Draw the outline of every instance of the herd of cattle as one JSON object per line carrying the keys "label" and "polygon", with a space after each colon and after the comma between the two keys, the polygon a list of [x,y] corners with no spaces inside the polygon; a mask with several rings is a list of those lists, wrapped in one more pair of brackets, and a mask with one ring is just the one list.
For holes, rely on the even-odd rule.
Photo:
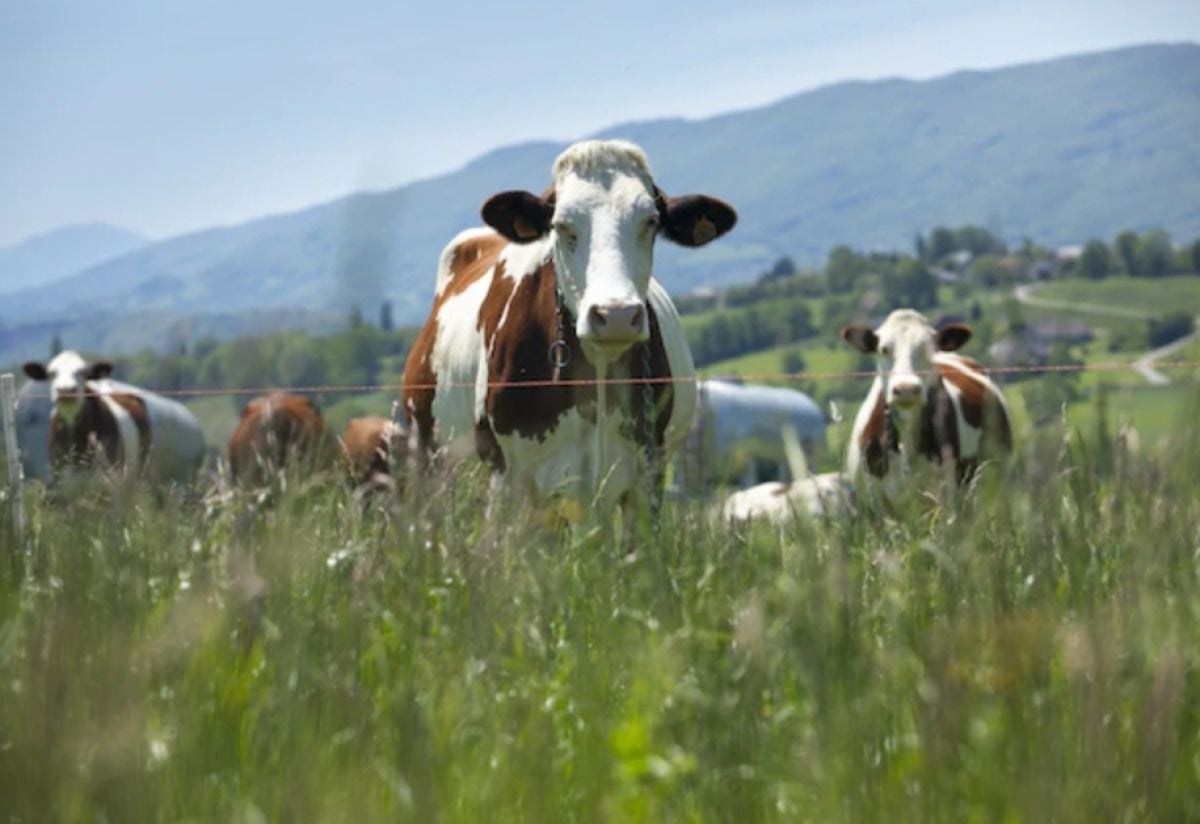
{"label": "herd of cattle", "polygon": [[[568,148],[554,163],[552,185],[542,195],[511,190],[492,196],[481,208],[486,227],[464,231],[440,255],[433,308],[407,359],[401,403],[392,416],[355,419],[335,438],[310,399],[278,392],[250,401],[228,446],[230,477],[240,484],[263,484],[289,462],[307,461],[316,469],[341,459],[356,483],[391,486],[406,472],[423,472],[437,457],[475,454],[518,495],[566,494],[604,508],[630,505],[639,495],[660,490],[668,464],[719,400],[737,416],[737,386],[698,381],[679,315],[663,287],[651,276],[654,244],[660,236],[685,247],[701,247],[730,231],[738,219],[730,205],[706,195],[669,196],[656,186],[642,150],[624,141],[587,141]],[[963,479],[982,461],[1003,456],[1013,445],[1008,412],[1000,391],[976,362],[955,352],[971,335],[961,324],[937,330],[917,312],[899,309],[878,328],[847,327],[845,342],[878,360],[878,374],[856,419],[843,473],[762,484],[738,493],[725,506],[729,517],[784,517],[797,508],[818,509],[837,499],[859,471],[880,477],[912,458],[954,467]],[[186,406],[111,379],[111,364],[88,363],[75,352],[63,352],[47,364],[29,363],[17,420],[28,474],[100,463],[151,478],[187,483],[206,456],[201,428]]]}

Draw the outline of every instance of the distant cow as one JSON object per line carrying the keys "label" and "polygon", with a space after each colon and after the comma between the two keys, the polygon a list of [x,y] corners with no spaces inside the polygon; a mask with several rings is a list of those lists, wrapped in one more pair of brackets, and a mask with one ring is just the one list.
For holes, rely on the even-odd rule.
{"label": "distant cow", "polygon": [[254,399],[247,404],[228,446],[231,472],[235,481],[251,485],[264,484],[290,464],[300,463],[310,469],[321,469],[328,466],[333,457],[334,446],[322,415],[309,398],[278,391]]}
{"label": "distant cow", "polygon": [[381,416],[369,416],[353,419],[348,422],[342,437],[343,454],[353,483],[357,486],[367,485],[380,488],[392,488],[394,484],[394,474],[400,452],[404,446],[406,435],[401,425]]}
{"label": "distant cow", "polygon": [[109,380],[113,365],[107,362],[88,363],[76,352],[65,350],[45,365],[35,362],[26,363],[23,370],[32,380],[48,382],[53,409],[49,423],[49,463],[53,473],[71,466],[92,466],[123,467],[128,474],[144,473],[148,477],[185,483],[191,480],[204,458],[205,444],[200,426],[189,410],[180,403],[137,388]]}
{"label": "distant cow", "polygon": [[954,465],[960,481],[968,477],[981,461],[1009,454],[1013,441],[1009,412],[1002,394],[978,362],[955,353],[971,336],[970,328],[956,323],[936,331],[920,313],[907,309],[893,311],[876,331],[864,326],[847,326],[841,335],[854,349],[876,355],[879,373],[856,418],[847,455],[846,472],[853,477],[863,466],[874,476],[884,477],[897,456],[909,460],[918,455],[940,464]]}
{"label": "distant cow", "polygon": [[723,504],[721,512],[723,518],[730,523],[762,519],[777,523],[785,523],[797,515],[805,515],[813,517],[841,515],[849,510],[853,500],[853,485],[845,474],[834,472],[808,476],[787,482],[768,482],[732,493]]}
{"label": "distant cow", "polygon": [[[652,276],[653,248],[658,235],[685,246],[699,247],[731,230],[737,217],[729,205],[704,195],[669,198],[655,184],[641,149],[625,141],[590,141],[572,145],[555,160],[552,187],[540,196],[516,190],[496,194],[483,205],[482,218],[491,228],[461,232],[441,254],[433,309],[407,360],[403,398],[417,448],[424,455],[457,439],[472,439],[476,453],[517,488],[546,493],[561,489],[588,499],[599,489],[603,507],[624,499],[646,476],[646,465],[683,442],[696,406],[694,366],[678,314],[662,286]],[[588,382],[598,379],[651,379],[654,383],[598,385]]]}

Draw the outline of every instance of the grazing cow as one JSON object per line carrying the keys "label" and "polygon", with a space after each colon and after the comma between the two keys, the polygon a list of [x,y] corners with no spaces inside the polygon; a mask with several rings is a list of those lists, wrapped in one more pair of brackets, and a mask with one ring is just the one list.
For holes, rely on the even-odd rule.
{"label": "grazing cow", "polygon": [[[589,141],[570,146],[553,164],[553,185],[541,196],[516,190],[497,194],[484,203],[481,215],[490,228],[461,232],[441,254],[433,309],[407,360],[403,398],[418,455],[473,436],[475,452],[498,473],[507,473],[514,487],[546,494],[559,489],[608,506],[627,498],[650,463],[662,467],[661,454],[682,442],[695,411],[694,367],[678,314],[662,286],[652,276],[653,247],[659,234],[683,246],[699,247],[732,229],[737,216],[729,205],[704,195],[669,198],[654,184],[647,159],[638,147],[623,141]],[[588,384],[597,379],[659,379],[641,384]]]}
{"label": "grazing cow", "polygon": [[228,447],[231,473],[235,481],[249,485],[263,485],[290,464],[301,463],[307,469],[324,469],[333,458],[333,444],[322,415],[309,398],[279,391],[251,400],[244,409],[238,425],[230,439]]}
{"label": "grazing cow", "polygon": [[151,478],[187,483],[198,469],[205,455],[205,442],[200,426],[189,410],[180,403],[137,388],[109,380],[113,365],[107,362],[88,363],[75,351],[63,351],[46,365],[36,362],[25,363],[24,371],[33,381],[48,381],[52,406],[49,428],[49,462],[53,473],[68,467],[98,464],[111,467],[122,467],[127,474],[143,474]]}
{"label": "grazing cow", "polygon": [[406,434],[402,425],[380,416],[368,416],[353,419],[348,422],[342,437],[343,456],[354,485],[387,488],[394,488],[393,471],[405,443]]}
{"label": "grazing cow", "polygon": [[970,338],[971,330],[957,323],[937,331],[916,311],[904,309],[892,312],[878,329],[852,325],[843,330],[842,337],[860,352],[877,355],[878,374],[856,418],[846,460],[846,471],[852,478],[864,464],[868,473],[881,478],[887,474],[895,455],[910,460],[918,456],[955,467],[960,481],[968,478],[982,461],[1007,455],[1013,446],[1010,416],[1003,396],[978,362],[954,352]]}

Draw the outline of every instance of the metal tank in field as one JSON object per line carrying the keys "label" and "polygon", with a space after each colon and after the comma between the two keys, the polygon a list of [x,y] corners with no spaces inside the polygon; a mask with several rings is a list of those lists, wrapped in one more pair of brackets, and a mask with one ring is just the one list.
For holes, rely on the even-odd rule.
{"label": "metal tank in field", "polygon": [[46,381],[28,381],[22,386],[17,395],[15,413],[16,432],[24,479],[29,480],[36,479],[44,482],[49,480],[49,421],[52,405],[49,397],[50,387]]}
{"label": "metal tank in field", "polygon": [[826,419],[817,404],[805,393],[786,388],[743,384],[727,380],[703,380],[698,383],[699,397],[698,409],[679,467],[678,481],[684,489],[699,491],[716,484],[729,484],[745,487],[766,481],[789,480],[782,433],[785,426],[794,428],[806,456],[810,458],[826,444]]}

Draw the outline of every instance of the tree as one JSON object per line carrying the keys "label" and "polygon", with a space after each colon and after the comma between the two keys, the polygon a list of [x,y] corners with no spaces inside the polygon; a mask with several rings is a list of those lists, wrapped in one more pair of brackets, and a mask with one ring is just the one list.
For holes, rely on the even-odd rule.
{"label": "tree", "polygon": [[63,351],[63,343],[60,335],[56,333],[52,338],[50,345],[50,357],[53,358]]}
{"label": "tree", "polygon": [[351,305],[348,315],[348,324],[350,329],[357,329],[361,327],[364,321],[362,311],[358,304]]}
{"label": "tree", "polygon": [[797,270],[794,262],[789,256],[783,256],[775,261],[771,268],[760,276],[759,283],[766,283],[771,281],[778,280],[793,276]]}
{"label": "tree", "polygon": [[968,270],[968,274],[971,281],[978,285],[988,289],[1010,286],[1015,278],[1013,272],[1003,264],[999,258],[992,254],[985,254],[975,259]]}
{"label": "tree", "polygon": [[1009,297],[1005,304],[1005,312],[1009,333],[1019,337],[1023,336],[1027,330],[1028,325],[1022,305],[1014,298]]}
{"label": "tree", "polygon": [[913,246],[915,255],[918,260],[927,260],[927,246],[923,234],[919,233],[915,234]]}
{"label": "tree", "polygon": [[937,280],[928,267],[913,259],[905,257],[884,274],[883,285],[885,298],[892,307],[926,308],[937,304]]}
{"label": "tree", "polygon": [[784,371],[789,374],[796,374],[806,371],[807,365],[806,361],[801,351],[797,347],[789,350],[784,354],[783,363]]}
{"label": "tree", "polygon": [[928,262],[935,262],[939,261],[946,256],[958,250],[955,234],[951,229],[939,225],[931,231],[927,246]]}
{"label": "tree", "polygon": [[384,300],[380,306],[379,327],[383,332],[390,332],[394,330],[393,311],[392,301]]}
{"label": "tree", "polygon": [[1110,274],[1112,266],[1112,259],[1110,251],[1107,245],[1101,241],[1093,239],[1088,241],[1081,254],[1078,263],[1078,270],[1084,277],[1092,279],[1101,279],[1106,277]]}
{"label": "tree", "polygon": [[1190,247],[1191,271],[1197,274],[1200,274],[1200,239],[1196,239]]}
{"label": "tree", "polygon": [[954,242],[956,249],[967,250],[974,256],[989,254],[1002,255],[1007,251],[1004,243],[984,227],[973,225],[966,225],[954,230]]}
{"label": "tree", "polygon": [[192,357],[198,361],[207,358],[211,353],[217,349],[220,344],[218,340],[212,336],[207,336],[197,339],[192,348]]}
{"label": "tree", "polygon": [[1137,251],[1139,238],[1136,233],[1130,230],[1125,230],[1116,236],[1113,245],[1116,255],[1126,275],[1139,276]]}
{"label": "tree", "polygon": [[1149,345],[1153,347],[1160,347],[1192,333],[1194,329],[1194,318],[1189,312],[1176,312],[1161,318],[1155,319],[1148,323],[1147,338]]}
{"label": "tree", "polygon": [[838,245],[831,251],[826,268],[826,277],[831,293],[845,293],[853,290],[855,283],[865,270],[865,261],[846,245]]}
{"label": "tree", "polygon": [[1147,232],[1139,238],[1136,248],[1136,257],[1139,274],[1146,277],[1164,277],[1171,273],[1174,261],[1174,252],[1170,237],[1166,231],[1160,229]]}

